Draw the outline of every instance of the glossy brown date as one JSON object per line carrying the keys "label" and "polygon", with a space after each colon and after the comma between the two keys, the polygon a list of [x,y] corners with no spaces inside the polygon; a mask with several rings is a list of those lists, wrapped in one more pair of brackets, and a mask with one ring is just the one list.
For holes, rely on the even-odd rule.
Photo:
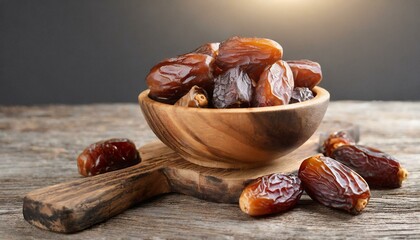
{"label": "glossy brown date", "polygon": [[111,139],[95,143],[89,146],[78,156],[77,161],[78,169],[80,174],[84,176],[91,176],[116,170],[128,167],[136,164],[141,161],[140,156],[137,150],[135,144],[131,140],[122,138],[123,139]]}
{"label": "glossy brown date", "polygon": [[257,84],[254,95],[252,106],[257,107],[271,106],[282,105],[288,104],[291,98],[294,87],[293,76],[290,68],[285,61],[280,60],[265,69],[261,75]]}
{"label": "glossy brown date", "polygon": [[266,66],[274,63],[282,58],[283,50],[280,44],[270,39],[260,38],[253,38],[233,37],[220,44],[218,54],[216,58],[216,65],[220,68],[222,72],[229,70],[227,69],[235,68],[240,66],[253,80],[257,81],[260,75]]}
{"label": "glossy brown date", "polygon": [[213,57],[215,59],[218,54],[218,52],[220,43],[206,43],[201,46],[193,51],[193,52],[198,53],[205,54]]}
{"label": "glossy brown date", "polygon": [[356,144],[355,140],[346,133],[347,132],[342,131],[338,131],[329,135],[327,139],[324,141],[323,146],[323,151],[325,155],[331,157],[333,151],[339,147],[345,145],[352,145]]}
{"label": "glossy brown date", "polygon": [[344,210],[353,214],[358,214],[365,208],[370,198],[370,192],[369,187],[365,180],[353,170],[331,158],[319,155],[311,157],[303,161],[300,167],[298,175],[302,182],[305,190],[310,197],[324,205],[330,207]]}
{"label": "glossy brown date", "polygon": [[283,212],[293,208],[299,200],[303,192],[303,190],[300,179],[294,175],[274,174],[264,176],[259,178],[247,186],[242,193],[239,200],[239,204],[242,211],[252,216],[259,216]]}
{"label": "glossy brown date", "polygon": [[157,101],[172,104],[187,93],[194,85],[204,88],[209,93],[211,93],[214,87],[213,76],[214,58],[208,55],[197,53],[191,53],[172,58],[170,58],[163,61],[154,66],[146,78],[147,84],[150,90],[149,97]]}
{"label": "glossy brown date", "polygon": [[290,101],[290,103],[292,103],[303,102],[311,99],[314,98],[313,92],[308,88],[304,87],[294,87]]}
{"label": "glossy brown date", "polygon": [[306,87],[310,89],[311,89],[320,83],[322,79],[322,72],[320,64],[316,62],[309,60],[304,59],[306,60],[288,60],[287,62],[292,70],[294,79],[295,87]]}
{"label": "glossy brown date", "polygon": [[208,106],[208,97],[206,92],[204,89],[197,86],[193,86],[188,93],[178,100],[174,105],[182,106],[187,107],[204,108]]}
{"label": "glossy brown date", "polygon": [[220,75],[215,79],[214,84],[215,84],[214,88],[212,102],[213,100],[213,106],[217,108],[226,108],[245,107],[249,107],[251,102],[252,96],[252,82],[248,75],[238,67],[237,68],[233,68]]}
{"label": "glossy brown date", "polygon": [[402,182],[407,179],[408,173],[400,164],[397,159],[377,149],[360,145],[357,145],[351,142],[346,144],[346,136],[339,132],[331,135],[324,143],[325,154],[353,169],[365,179],[371,188],[398,188],[402,186]]}

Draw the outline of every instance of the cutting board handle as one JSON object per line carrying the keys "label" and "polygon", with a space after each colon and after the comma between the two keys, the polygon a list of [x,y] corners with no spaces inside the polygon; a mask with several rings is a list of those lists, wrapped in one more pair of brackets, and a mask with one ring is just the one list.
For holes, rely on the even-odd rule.
{"label": "cutting board handle", "polygon": [[162,168],[141,164],[117,171],[67,182],[36,190],[29,193],[25,196],[23,204],[23,214],[25,219],[32,224],[40,228],[57,232],[69,233],[79,231],[95,224],[106,220],[115,215],[120,213],[134,205],[152,197],[162,194],[170,192],[170,187]]}

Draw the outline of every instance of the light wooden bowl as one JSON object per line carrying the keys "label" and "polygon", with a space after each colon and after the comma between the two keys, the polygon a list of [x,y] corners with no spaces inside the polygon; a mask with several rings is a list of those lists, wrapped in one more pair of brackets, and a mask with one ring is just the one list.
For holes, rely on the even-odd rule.
{"label": "light wooden bowl", "polygon": [[247,168],[265,164],[291,152],[300,146],[311,137],[321,122],[327,108],[329,100],[329,92],[320,87],[315,87],[313,90],[316,95],[313,99],[304,102],[280,106],[252,108],[216,109],[190,108],[166,104],[155,101],[148,97],[149,90],[143,91],[138,98],[144,116],[152,130],[160,140],[187,160],[196,164],[209,167],[224,168]]}

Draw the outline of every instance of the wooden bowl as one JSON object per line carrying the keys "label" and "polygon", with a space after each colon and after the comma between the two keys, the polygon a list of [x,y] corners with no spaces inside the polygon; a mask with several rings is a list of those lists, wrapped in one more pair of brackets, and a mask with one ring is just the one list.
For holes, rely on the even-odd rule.
{"label": "wooden bowl", "polygon": [[321,122],[327,108],[329,100],[329,92],[320,87],[315,87],[313,90],[316,95],[313,99],[303,102],[280,106],[253,108],[217,109],[191,108],[166,104],[155,101],[148,97],[149,90],[143,91],[138,98],[144,116],[152,130],[160,140],[187,160],[196,164],[209,167],[224,168],[247,168],[262,165],[279,158],[291,152],[300,146],[311,137]]}

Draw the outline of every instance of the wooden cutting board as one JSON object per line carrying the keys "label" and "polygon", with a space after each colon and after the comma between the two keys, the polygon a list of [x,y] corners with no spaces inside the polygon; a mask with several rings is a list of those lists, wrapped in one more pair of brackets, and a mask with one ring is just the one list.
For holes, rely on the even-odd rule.
{"label": "wooden cutting board", "polygon": [[152,197],[167,193],[173,192],[185,194],[209,201],[228,203],[237,203],[243,188],[251,181],[258,177],[275,172],[289,173],[297,170],[302,160],[310,156],[318,153],[318,144],[320,135],[327,132],[345,129],[358,138],[358,128],[352,125],[338,122],[322,123],[318,130],[308,141],[295,151],[267,165],[250,169],[218,169],[199,166],[184,160],[180,156],[160,142],[149,143],[139,149],[143,161],[139,164],[128,168],[91,177],[84,178],[32,191],[25,196],[23,203],[23,214],[26,221],[40,228],[56,232],[69,233],[79,231],[106,220],[143,201]]}

